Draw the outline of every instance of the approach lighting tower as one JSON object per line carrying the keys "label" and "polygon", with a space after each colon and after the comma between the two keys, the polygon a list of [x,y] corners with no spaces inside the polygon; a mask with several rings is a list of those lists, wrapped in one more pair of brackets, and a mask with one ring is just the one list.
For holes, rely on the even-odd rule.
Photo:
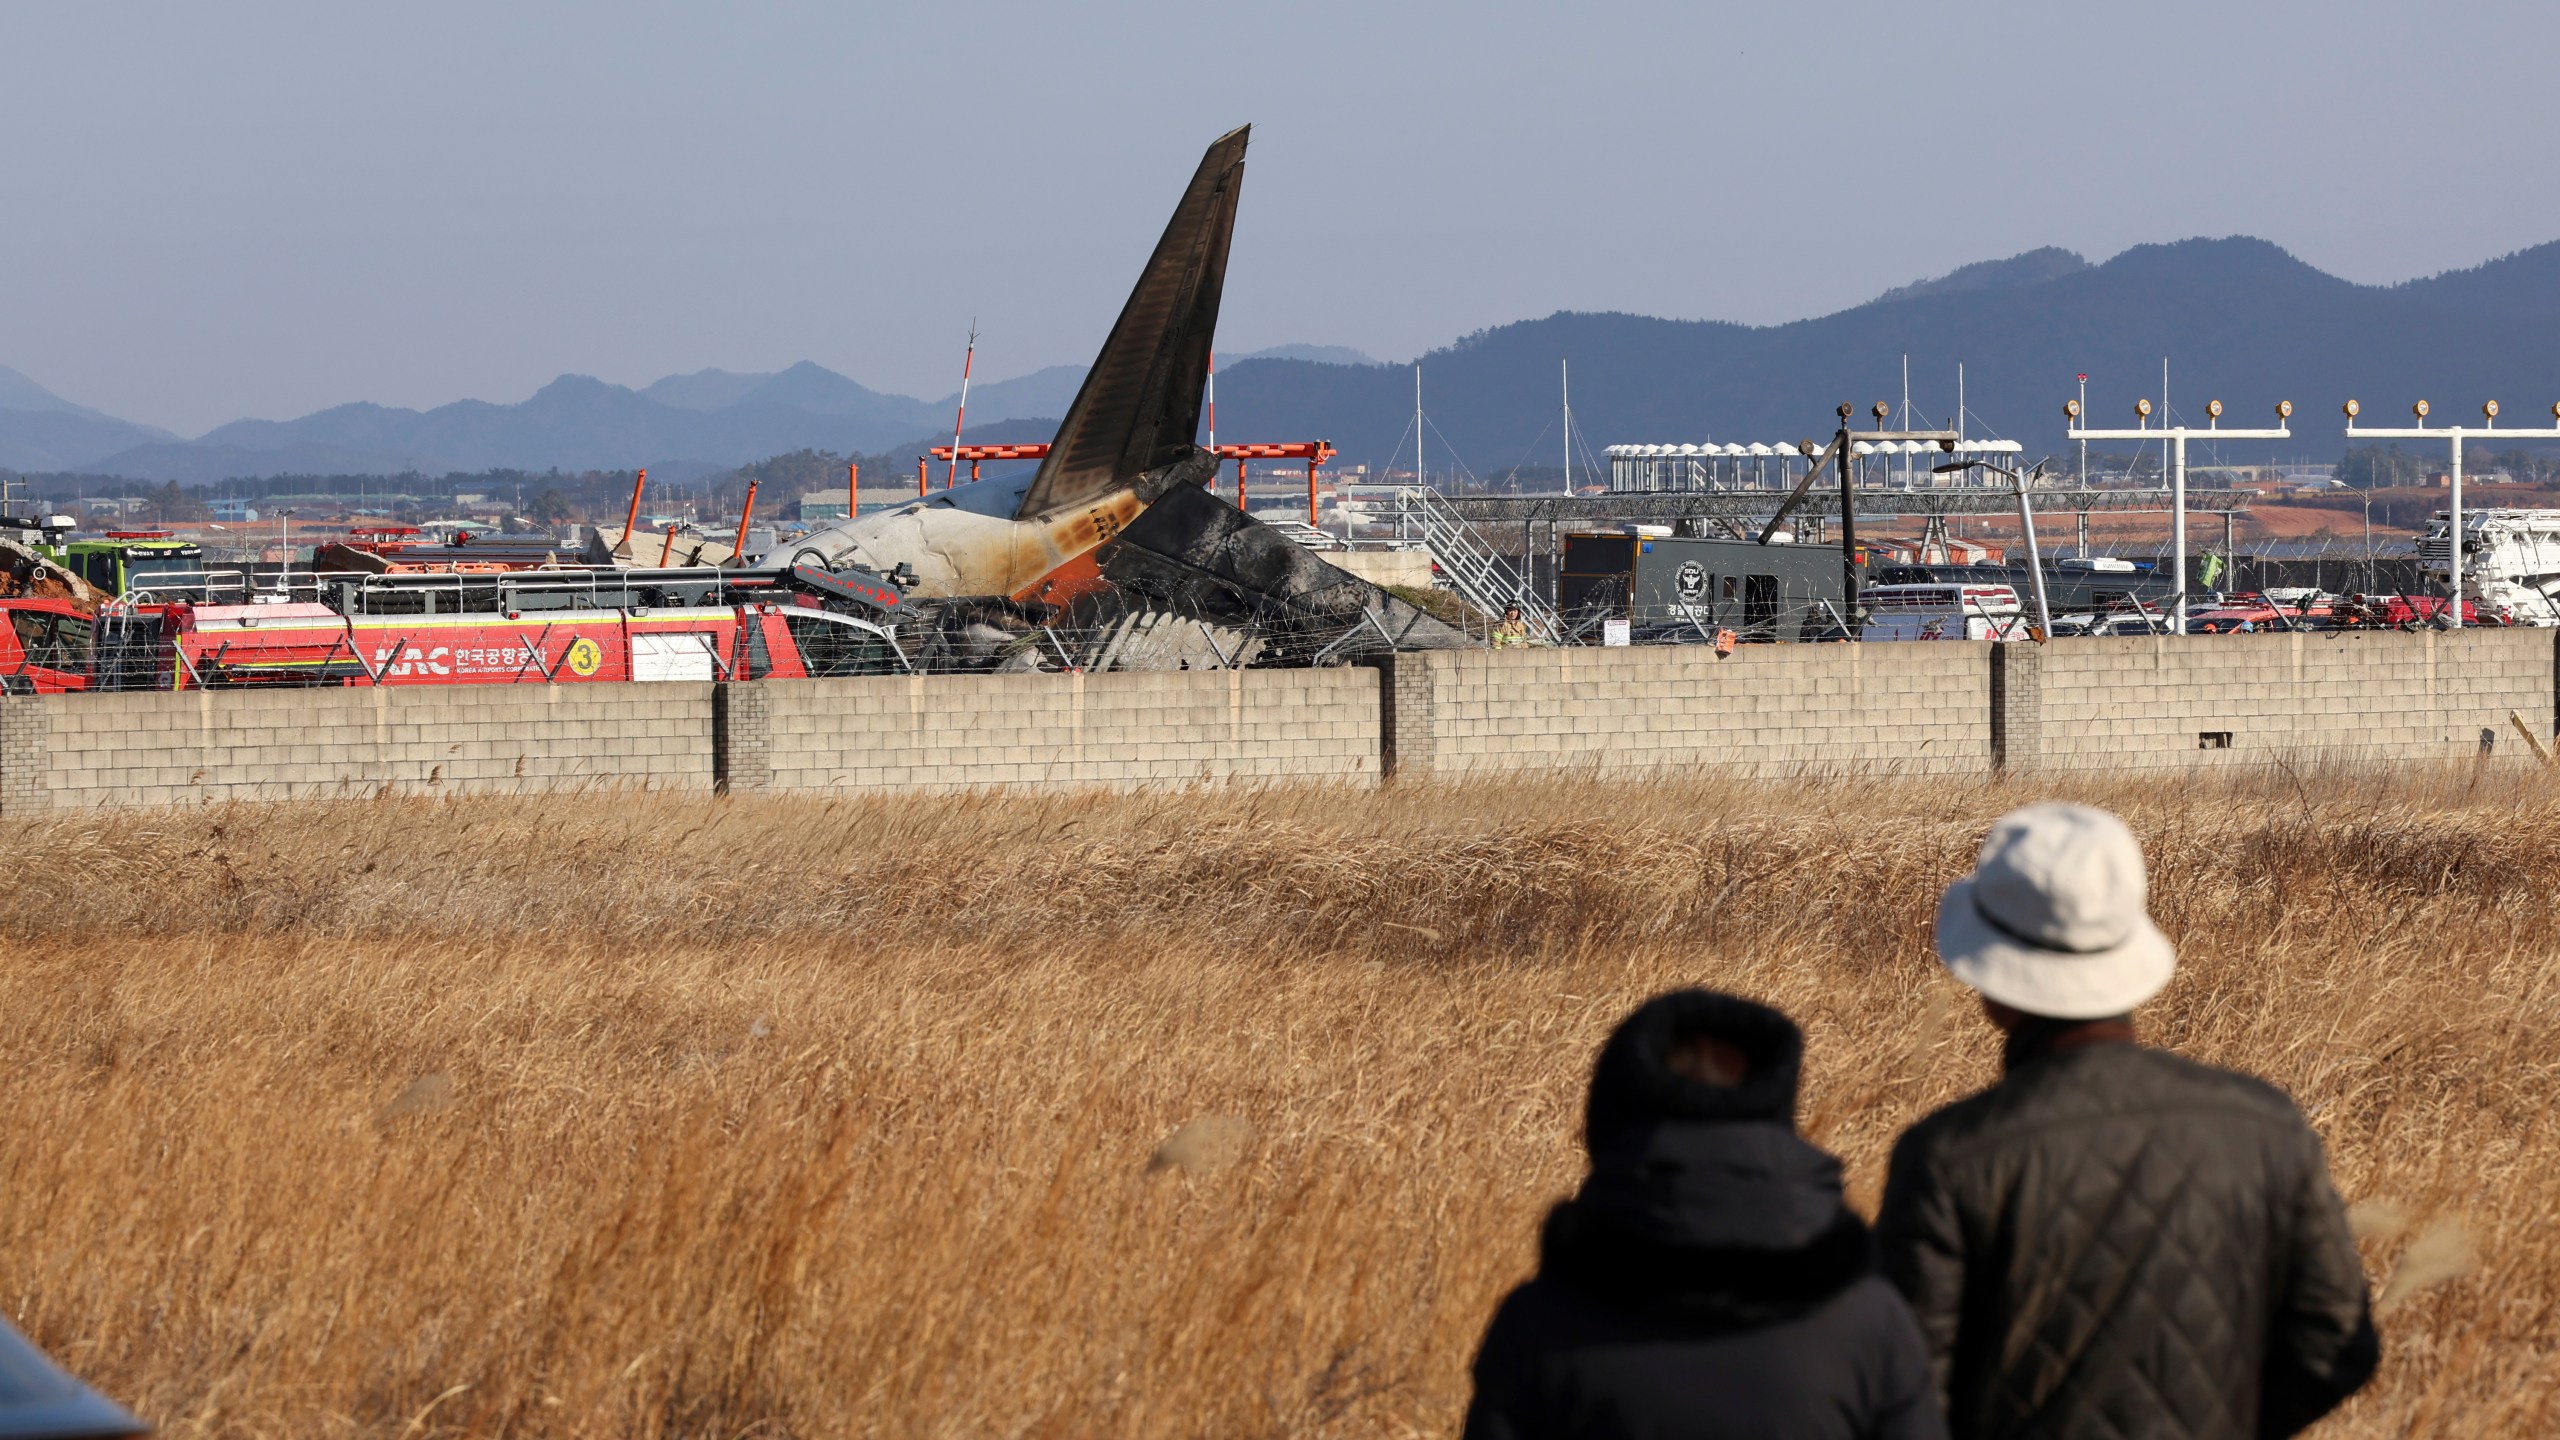
{"label": "approach lighting tower", "polygon": [[2166,440],[2170,445],[2173,530],[2174,609],[2170,631],[2183,636],[2188,612],[2188,577],[2186,531],[2186,444],[2190,435],[2235,439],[2290,439],[2291,401],[2280,401],[2274,409],[2279,422],[2275,428],[2220,430],[2217,422],[2225,409],[2218,399],[2207,405],[2209,424],[2204,429],[2166,424],[2159,431],[2147,428],[2154,409],[2148,398],[2136,401],[2137,429],[2092,429],[2083,427],[2084,407],[2077,399],[2066,402],[2065,411],[2070,422],[2069,437],[2075,440]]}
{"label": "approach lighting tower", "polygon": [[2361,405],[2351,398],[2342,407],[2346,420],[2345,434],[2351,439],[2445,439],[2449,444],[2449,520],[2447,537],[2449,561],[2449,624],[2454,628],[2462,627],[2463,451],[2467,436],[2492,436],[2514,440],[2560,440],[2560,402],[2551,407],[2555,422],[2553,428],[2494,430],[2499,404],[2492,399],[2481,406],[2484,424],[2477,429],[2459,426],[2428,428],[2429,403],[2422,399],[2412,405],[2416,426],[2401,428],[2359,429],[2356,423]]}

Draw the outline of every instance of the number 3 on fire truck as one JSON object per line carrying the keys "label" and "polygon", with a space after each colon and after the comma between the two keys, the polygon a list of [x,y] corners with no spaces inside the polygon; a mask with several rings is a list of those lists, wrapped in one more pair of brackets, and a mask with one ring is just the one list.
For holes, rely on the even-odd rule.
{"label": "number 3 on fire truck", "polygon": [[601,649],[593,639],[581,637],[570,646],[565,657],[568,668],[581,678],[594,676],[600,667],[602,659]]}

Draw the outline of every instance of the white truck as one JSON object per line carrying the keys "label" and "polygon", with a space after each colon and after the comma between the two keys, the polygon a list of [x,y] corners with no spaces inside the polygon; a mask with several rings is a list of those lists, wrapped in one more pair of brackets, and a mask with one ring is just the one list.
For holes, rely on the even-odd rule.
{"label": "white truck", "polygon": [[[2560,626],[2560,509],[2466,509],[2463,518],[2463,597],[2475,603],[2483,619],[2528,626]],[[2425,577],[2440,587],[2450,584],[2449,514],[2437,511],[2418,538],[2418,557]]]}
{"label": "white truck", "polygon": [[1860,591],[1860,600],[1870,615],[1861,638],[1870,641],[1913,640],[2029,640],[2029,624],[2016,589],[2008,584],[1952,581],[1874,586]]}

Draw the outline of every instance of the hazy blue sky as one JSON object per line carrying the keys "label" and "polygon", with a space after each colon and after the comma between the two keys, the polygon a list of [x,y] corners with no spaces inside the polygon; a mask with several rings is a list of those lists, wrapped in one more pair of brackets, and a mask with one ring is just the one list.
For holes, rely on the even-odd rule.
{"label": "hazy blue sky", "polygon": [[[2202,234],[2255,233],[2352,280],[2398,281],[2560,237],[2560,162],[2546,118],[2560,7],[2529,4],[1513,4],[1290,3],[1211,5],[128,4],[0,2],[0,358],[73,400],[190,433],[242,414],[281,418],[356,398],[422,407],[468,396],[513,402],[564,370],[631,384],[700,366],[767,370],[807,357],[884,390],[947,392],[974,311],[984,376],[1088,359],[1202,146],[1236,122],[1257,125],[1220,344],[1341,343],[1400,359],[1482,326],[1570,307],[1768,322],[1828,311],[1968,261],[2058,243],[2100,260],[2130,244]],[[1837,207],[1848,186],[1885,186],[1893,204]]]}

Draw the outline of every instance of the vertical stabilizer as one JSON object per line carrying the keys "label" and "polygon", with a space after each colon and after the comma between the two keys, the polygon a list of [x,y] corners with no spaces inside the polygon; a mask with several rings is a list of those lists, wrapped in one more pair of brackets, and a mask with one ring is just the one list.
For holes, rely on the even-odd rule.
{"label": "vertical stabilizer", "polygon": [[1015,516],[1030,519],[1093,499],[1189,456],[1194,447],[1249,135],[1249,125],[1221,137],[1210,146],[1081,387]]}

